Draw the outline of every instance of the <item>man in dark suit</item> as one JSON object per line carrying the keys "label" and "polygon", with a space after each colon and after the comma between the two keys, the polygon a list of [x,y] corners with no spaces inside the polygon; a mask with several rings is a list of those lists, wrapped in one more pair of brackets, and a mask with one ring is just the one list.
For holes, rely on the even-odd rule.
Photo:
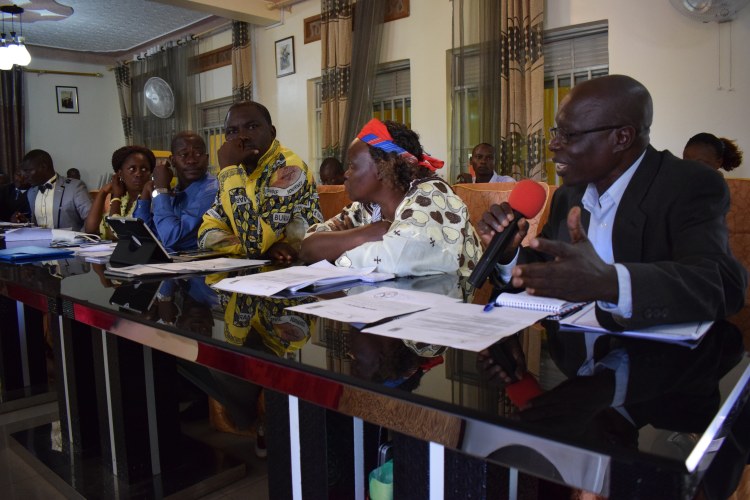
{"label": "man in dark suit", "polygon": [[[525,288],[529,293],[575,301],[596,301],[598,321],[609,330],[635,329],[664,324],[700,321],[718,321],[710,335],[727,326],[721,321],[740,310],[744,304],[747,273],[729,250],[725,217],[729,207],[729,191],[721,175],[698,163],[680,160],[667,151],[659,152],[648,144],[653,110],[650,94],[641,83],[622,75],[612,75],[578,84],[561,103],[549,147],[563,184],[554,194],[550,216],[539,237],[516,253],[528,227],[525,221],[519,221],[519,233],[500,260],[501,277],[515,288]],[[687,356],[678,356],[660,343],[617,339],[607,335],[574,340],[572,335],[561,340],[568,353],[579,352],[573,359],[568,355],[564,371],[573,377],[564,386],[531,401],[530,409],[544,405],[544,417],[551,417],[564,409],[573,393],[588,395],[587,404],[591,413],[610,407],[621,409],[659,395],[685,372]],[[493,205],[477,226],[485,244],[513,218],[509,205]],[[484,369],[509,381],[508,375],[484,352],[479,358]]]}
{"label": "man in dark suit", "polygon": [[[612,75],[578,84],[561,103],[549,147],[563,186],[555,193],[548,222],[538,238],[520,252],[519,265],[512,268],[512,285],[534,294],[576,301],[598,301],[598,319],[608,327],[636,329],[660,324],[723,319],[738,311],[744,304],[747,274],[729,250],[725,217],[729,207],[729,191],[721,175],[697,163],[680,160],[667,151],[659,152],[649,145],[649,132],[652,120],[652,100],[647,90],[638,82],[623,75]],[[513,218],[509,205],[493,205],[477,226],[485,244]],[[527,225],[521,221],[519,233],[499,263],[516,264],[513,260]]]}
{"label": "man in dark suit", "polygon": [[41,227],[80,230],[91,207],[91,200],[85,185],[80,180],[65,178],[55,172],[51,156],[45,151],[36,149],[27,153],[21,162],[20,171],[26,181],[32,186],[28,191],[28,197],[31,216],[31,221]]}
{"label": "man in dark suit", "polygon": [[23,178],[18,171],[14,176],[14,182],[0,186],[0,220],[5,221],[17,220],[19,216],[27,218],[30,216],[27,191],[30,186]]}

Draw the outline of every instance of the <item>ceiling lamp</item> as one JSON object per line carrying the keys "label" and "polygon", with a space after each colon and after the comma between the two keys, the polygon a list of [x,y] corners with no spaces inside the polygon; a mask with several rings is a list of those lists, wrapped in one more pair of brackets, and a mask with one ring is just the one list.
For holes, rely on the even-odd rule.
{"label": "ceiling lamp", "polygon": [[[7,70],[11,69],[13,65],[26,66],[30,63],[31,57],[24,43],[21,15],[24,11],[24,9],[15,5],[2,5],[0,9],[3,13],[2,23],[3,27],[0,36],[0,70]],[[5,14],[10,14],[11,18],[11,26],[10,37],[6,37],[5,28]],[[17,35],[15,28],[15,15],[19,16],[20,35]]]}

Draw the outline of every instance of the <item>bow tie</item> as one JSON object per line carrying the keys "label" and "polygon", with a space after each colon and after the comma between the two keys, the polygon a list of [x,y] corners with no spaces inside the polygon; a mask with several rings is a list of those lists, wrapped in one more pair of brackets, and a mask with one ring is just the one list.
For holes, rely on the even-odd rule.
{"label": "bow tie", "polygon": [[53,187],[54,186],[50,183],[46,183],[44,184],[39,186],[39,190],[42,194],[43,193],[48,189],[52,189]]}

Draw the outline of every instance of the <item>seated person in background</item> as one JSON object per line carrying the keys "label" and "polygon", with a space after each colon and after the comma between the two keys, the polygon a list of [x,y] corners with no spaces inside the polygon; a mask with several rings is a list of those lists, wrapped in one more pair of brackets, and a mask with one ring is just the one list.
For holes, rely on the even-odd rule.
{"label": "seated person in background", "polygon": [[496,165],[495,156],[495,148],[491,145],[487,143],[480,143],[474,147],[470,159],[470,164],[475,175],[474,177],[469,173],[465,173],[459,174],[458,183],[487,183],[510,182],[516,182],[513,177],[498,174],[495,170]]}
{"label": "seated person in background", "polygon": [[[24,156],[20,166],[20,171],[24,182],[31,186],[27,192],[28,199],[31,215],[31,222],[41,227],[80,231],[86,218],[89,214],[91,207],[91,201],[85,185],[79,180],[65,178],[55,172],[51,156],[45,151],[37,149],[29,152]],[[26,222],[26,217],[18,217],[18,222]]]}
{"label": "seated person in background", "polygon": [[[639,329],[664,324],[704,321],[717,321],[707,335],[725,335],[728,323],[721,321],[744,307],[747,273],[729,251],[725,218],[730,204],[727,184],[719,173],[651,147],[649,135],[653,113],[652,97],[642,84],[625,75],[611,75],[579,83],[561,102],[549,147],[563,184],[554,194],[551,212],[540,236],[518,251],[529,225],[519,220],[519,232],[499,260],[500,279],[531,294],[575,301],[595,301],[597,321],[608,330]],[[555,390],[531,400],[527,408],[534,419],[554,419],[569,412],[571,393],[588,394],[586,409],[593,415],[611,408],[632,423],[632,410],[641,402],[671,394],[690,365],[663,343],[585,333],[585,340],[565,335],[559,340],[571,355],[572,377]],[[486,244],[496,232],[502,232],[513,217],[509,204],[492,205],[476,228]],[[510,383],[510,380],[486,351],[479,354],[480,366]],[[519,348],[514,353],[520,368],[525,364]]]}
{"label": "seated person in background", "polygon": [[170,162],[174,166],[177,182],[173,193],[170,187],[173,173],[167,163],[158,163],[153,172],[153,180],[142,193],[141,199],[133,215],[145,221],[154,228],[157,236],[168,251],[196,250],[198,229],[202,221],[203,214],[211,207],[218,189],[218,180],[207,173],[208,163],[208,156],[203,138],[194,132],[184,131],[177,134],[172,140]]}
{"label": "seated person in background", "polygon": [[27,180],[26,181],[19,170],[14,174],[14,182],[0,186],[0,220],[5,221],[16,221],[20,218],[29,219],[30,216],[29,203],[27,195],[27,191],[30,186]]}
{"label": "seated person in background", "polygon": [[276,138],[276,131],[267,108],[257,102],[246,101],[231,105],[225,120],[226,140],[217,153],[221,170],[218,177],[219,189],[214,204],[204,215],[198,234],[198,246],[202,249],[212,249],[253,258],[266,256],[272,259],[290,262],[297,258],[299,244],[309,226],[321,220],[312,171],[294,152],[282,146]]}
{"label": "seated person in background", "polygon": [[325,259],[339,266],[360,268],[375,265],[378,271],[393,273],[400,276],[415,276],[458,271],[463,275],[469,274],[482,253],[478,238],[470,222],[467,208],[447,183],[435,175],[435,170],[443,166],[443,162],[424,154],[417,134],[399,123],[372,119],[362,130],[349,147],[345,186],[352,203],[337,216],[310,228],[301,248],[300,258],[308,264]]}
{"label": "seated person in background", "polygon": [[[111,230],[104,220],[106,216],[128,217],[133,215],[138,203],[144,203],[140,199],[142,192],[147,189],[149,180],[155,165],[155,157],[151,150],[142,146],[133,146],[121,147],[113,153],[111,162],[114,173],[111,181],[100,189],[93,203],[91,211],[86,219],[85,232],[93,234],[98,234],[107,239],[112,239]],[[109,209],[105,215],[104,207],[109,195]]]}
{"label": "seated person in background", "polygon": [[743,156],[742,151],[738,147],[735,141],[725,138],[719,138],[709,133],[699,133],[690,138],[685,147],[683,153],[683,159],[697,161],[705,164],[717,170],[722,169],[728,172],[736,168],[741,165]]}
{"label": "seated person in background", "polygon": [[[66,175],[68,178],[80,180],[81,179],[79,170],[76,168],[71,168],[67,171]],[[87,190],[88,190],[88,188],[85,183],[83,183]]]}
{"label": "seated person in background", "polygon": [[344,170],[340,161],[334,157],[327,157],[322,161],[320,168],[320,177],[322,185],[340,185],[344,183]]}

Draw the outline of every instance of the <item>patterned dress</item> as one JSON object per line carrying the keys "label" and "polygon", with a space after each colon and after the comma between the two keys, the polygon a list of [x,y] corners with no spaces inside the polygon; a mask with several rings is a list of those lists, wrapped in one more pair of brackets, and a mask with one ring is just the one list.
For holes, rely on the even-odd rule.
{"label": "patterned dress", "polygon": [[267,252],[274,243],[283,241],[297,247],[309,226],[322,221],[313,175],[306,165],[294,152],[281,146],[275,139],[270,148],[259,160],[257,168],[248,174],[242,165],[226,167],[218,174],[219,188],[214,204],[204,215],[198,234],[198,246],[202,249],[215,249],[231,254],[245,255],[252,258],[256,258]]}
{"label": "patterned dress", "polygon": [[[395,219],[382,241],[368,242],[342,254],[334,263],[339,266],[360,268],[377,265],[377,271],[394,273],[398,276],[417,276],[458,271],[463,276],[469,275],[482,254],[478,237],[470,222],[467,207],[446,182],[437,177],[415,180],[396,210]],[[308,230],[308,235],[320,231],[334,231],[336,227],[335,221],[343,221],[348,218],[352,227],[359,227],[381,220],[380,206],[354,202],[330,220],[313,226]]]}

